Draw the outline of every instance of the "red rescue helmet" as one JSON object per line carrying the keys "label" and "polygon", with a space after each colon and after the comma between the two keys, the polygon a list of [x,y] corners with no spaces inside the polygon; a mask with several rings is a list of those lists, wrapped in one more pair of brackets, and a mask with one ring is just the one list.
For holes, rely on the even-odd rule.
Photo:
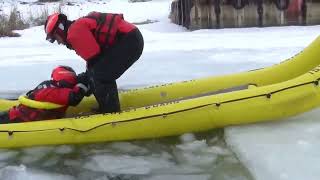
{"label": "red rescue helmet", "polygon": [[59,66],[54,69],[53,70],[51,76],[52,80],[58,82],[58,85],[67,86],[74,86],[77,82],[77,77],[76,73],[71,67],[67,66]]}
{"label": "red rescue helmet", "polygon": [[52,44],[55,40],[56,39],[52,36],[56,33],[57,34],[59,34],[59,36],[65,38],[65,23],[67,19],[66,15],[59,13],[55,13],[51,15],[47,17],[47,19],[44,26],[45,32],[47,35],[46,40],[50,41]]}
{"label": "red rescue helmet", "polygon": [[48,16],[47,20],[45,24],[45,30],[46,34],[51,34],[56,27],[57,24],[59,19],[59,13],[55,13],[53,14],[49,16]]}

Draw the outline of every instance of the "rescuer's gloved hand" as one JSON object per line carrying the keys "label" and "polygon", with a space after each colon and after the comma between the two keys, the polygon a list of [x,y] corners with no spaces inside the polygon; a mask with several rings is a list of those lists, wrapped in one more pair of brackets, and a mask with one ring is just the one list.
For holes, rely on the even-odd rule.
{"label": "rescuer's gloved hand", "polygon": [[79,87],[80,90],[82,94],[85,94],[83,95],[87,94],[88,90],[89,92],[89,88],[85,85],[81,83],[79,83],[75,86]]}
{"label": "rescuer's gloved hand", "polygon": [[90,96],[92,93],[92,89],[90,85],[90,81],[88,75],[88,73],[86,72],[84,72],[77,75],[77,81],[79,84],[83,84],[87,89],[84,94],[86,96]]}

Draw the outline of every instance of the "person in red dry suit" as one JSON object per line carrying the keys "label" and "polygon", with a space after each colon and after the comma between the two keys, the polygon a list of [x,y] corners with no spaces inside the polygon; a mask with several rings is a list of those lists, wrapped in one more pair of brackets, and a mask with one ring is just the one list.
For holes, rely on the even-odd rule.
{"label": "person in red dry suit", "polygon": [[32,108],[25,105],[20,104],[11,108],[8,112],[0,112],[0,124],[9,123],[13,123],[33,121],[42,120],[54,119],[58,119],[64,117],[66,111],[69,106],[77,106],[86,94],[88,90],[87,86],[84,84],[79,82],[76,74],[74,70],[67,66],[57,66],[52,72],[51,76],[51,80],[46,80],[41,83],[34,89],[28,92],[26,95],[29,99],[42,102],[49,102],[61,105],[64,107],[49,110]]}
{"label": "person in red dry suit", "polygon": [[68,20],[67,16],[63,14],[57,13],[48,16],[45,26],[46,39],[52,43],[57,40],[58,44],[62,44],[73,50],[86,61],[87,69],[84,76],[89,83],[90,89],[94,95],[99,105],[99,112],[103,113],[120,112],[120,106],[116,81],[128,68],[140,58],[143,50],[144,43],[142,35],[136,26],[124,20],[123,15],[119,14],[92,12],[85,16],[73,21]]}

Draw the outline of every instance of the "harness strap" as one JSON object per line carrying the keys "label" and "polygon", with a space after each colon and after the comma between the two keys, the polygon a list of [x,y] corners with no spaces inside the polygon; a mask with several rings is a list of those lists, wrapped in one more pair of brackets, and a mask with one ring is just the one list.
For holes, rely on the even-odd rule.
{"label": "harness strap", "polygon": [[95,33],[96,33],[96,37],[99,37],[99,35],[103,26],[103,25],[106,21],[107,13],[101,13],[103,14],[99,14],[101,15],[97,18],[96,19],[98,27],[98,28]]}
{"label": "harness strap", "polygon": [[110,37],[111,29],[114,23],[114,21],[116,16],[114,13],[111,18],[111,20],[108,27],[108,32],[107,33],[105,42],[106,42],[105,48],[109,47],[108,46],[109,41]]}
{"label": "harness strap", "polygon": [[40,89],[51,88],[55,87],[52,83],[52,81],[46,81],[44,82],[39,85],[34,89],[27,92],[26,95],[28,98],[33,100],[35,99],[35,95],[34,92],[40,90]]}
{"label": "harness strap", "polygon": [[101,13],[97,15],[89,15],[84,17],[87,18],[95,20],[97,23],[97,27],[98,27],[95,32],[95,35],[98,40],[99,40],[99,36],[102,28],[105,23],[108,23],[108,32],[106,33],[106,37],[104,45],[100,45],[101,50],[102,49],[104,49],[108,48],[109,40],[110,42],[111,31],[114,24],[115,19],[117,15],[118,14],[112,14],[111,20],[109,21],[107,21],[107,16],[111,14],[105,13]]}

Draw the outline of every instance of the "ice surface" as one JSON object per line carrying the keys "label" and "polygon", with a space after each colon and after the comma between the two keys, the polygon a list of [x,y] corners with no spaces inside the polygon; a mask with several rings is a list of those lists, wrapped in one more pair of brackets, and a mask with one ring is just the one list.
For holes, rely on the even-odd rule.
{"label": "ice surface", "polygon": [[6,180],[33,180],[37,179],[46,180],[58,180],[56,179],[63,180],[74,180],[74,178],[70,176],[52,173],[48,173],[36,170],[28,170],[28,168],[26,166],[22,165],[18,166],[8,166],[4,168],[0,169],[0,175],[1,179]]}
{"label": "ice surface", "polygon": [[263,123],[238,127],[234,127],[226,128],[226,138],[227,142],[238,155],[242,162],[244,162],[256,179],[263,180],[285,180],[283,179],[297,180],[306,179],[311,180],[315,180],[319,179],[320,174],[319,170],[320,166],[320,153],[319,149],[320,143],[320,129],[319,118],[320,110],[317,109],[310,112],[288,119],[284,121]]}

